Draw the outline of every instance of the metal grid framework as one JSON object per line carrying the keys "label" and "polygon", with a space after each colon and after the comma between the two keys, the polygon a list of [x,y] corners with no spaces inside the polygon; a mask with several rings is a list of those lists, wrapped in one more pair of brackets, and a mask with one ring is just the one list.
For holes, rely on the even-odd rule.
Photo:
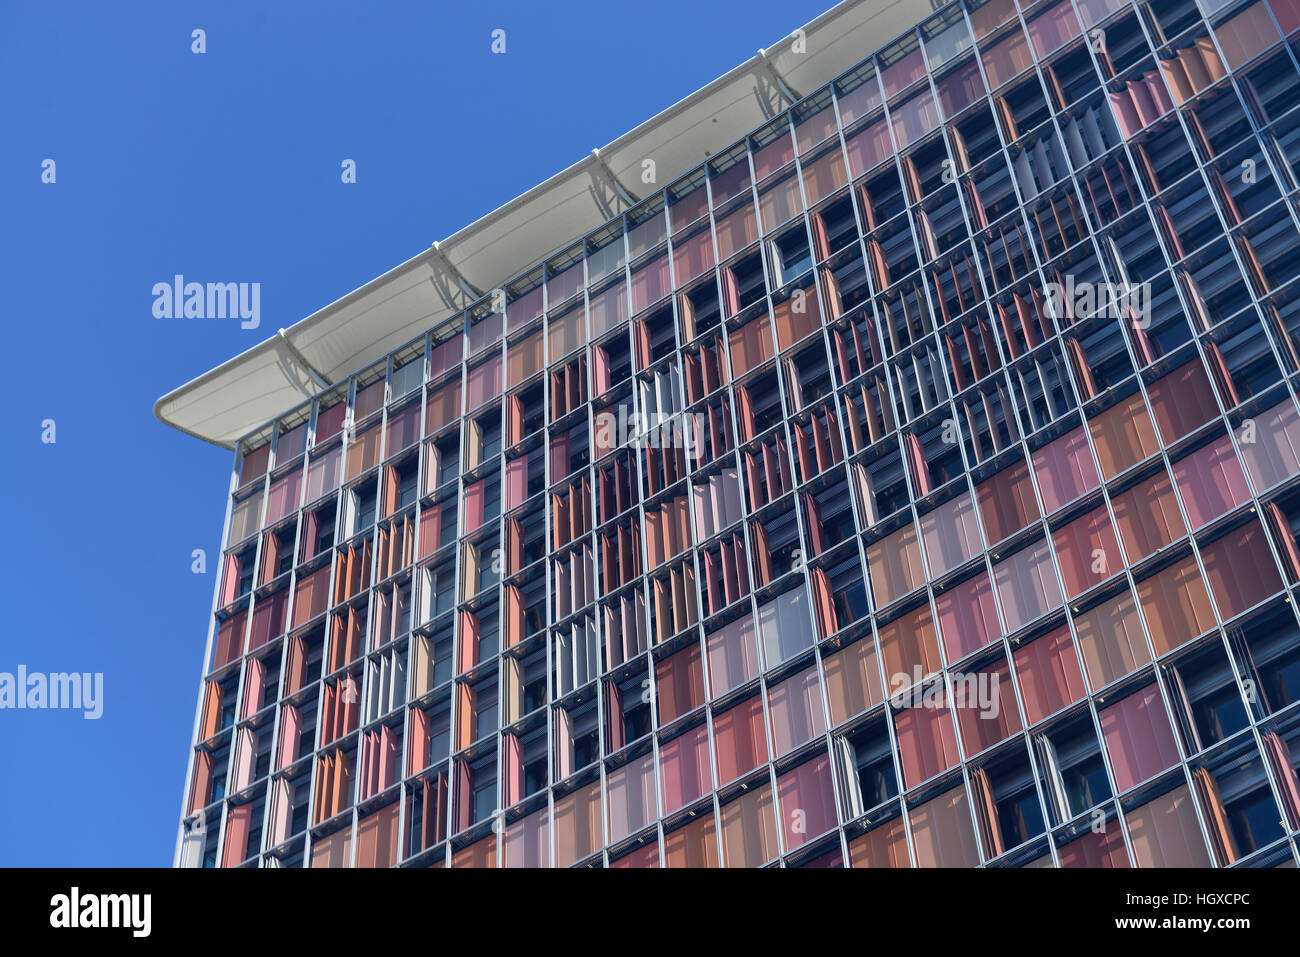
{"label": "metal grid framework", "polygon": [[[994,2],[942,7],[935,16],[696,171],[393,355],[246,438],[238,448],[176,860],[187,866],[558,866],[1295,865],[1300,803],[1293,754],[1300,743],[1300,629],[1290,591],[1300,576],[1300,431],[1295,257],[1300,134],[1297,2]],[[1143,314],[1048,294],[1049,284],[1140,285],[1149,295]]]}

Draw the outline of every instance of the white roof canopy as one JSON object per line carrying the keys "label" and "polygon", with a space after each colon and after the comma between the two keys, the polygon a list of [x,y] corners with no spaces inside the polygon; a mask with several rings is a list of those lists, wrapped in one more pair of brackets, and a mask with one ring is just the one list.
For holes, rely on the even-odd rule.
{"label": "white roof canopy", "polygon": [[232,448],[238,439],[322,390],[317,375],[332,384],[397,348],[471,304],[456,275],[484,292],[500,286],[557,250],[556,236],[572,243],[630,207],[610,176],[638,196],[642,160],[654,158],[658,183],[669,183],[752,132],[791,103],[782,87],[799,95],[814,92],[923,18],[933,9],[927,0],[847,0],[803,27],[805,52],[794,52],[789,37],[550,179],[372,281],[157,400],[153,411],[160,421],[212,443]]}

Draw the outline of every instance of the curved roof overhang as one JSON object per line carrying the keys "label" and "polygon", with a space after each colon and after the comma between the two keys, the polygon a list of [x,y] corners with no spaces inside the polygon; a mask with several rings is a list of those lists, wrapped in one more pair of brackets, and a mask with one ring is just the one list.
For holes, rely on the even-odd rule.
{"label": "curved roof overhang", "polygon": [[559,250],[556,236],[570,244],[628,208],[639,184],[642,160],[654,157],[658,183],[669,183],[754,131],[799,96],[815,91],[924,18],[932,9],[928,0],[847,0],[802,28],[805,52],[795,52],[790,36],[604,147],[463,229],[264,341],[159,398],[153,407],[157,419],[183,432],[227,448],[257,428],[467,307],[476,298],[465,289],[492,290]]}

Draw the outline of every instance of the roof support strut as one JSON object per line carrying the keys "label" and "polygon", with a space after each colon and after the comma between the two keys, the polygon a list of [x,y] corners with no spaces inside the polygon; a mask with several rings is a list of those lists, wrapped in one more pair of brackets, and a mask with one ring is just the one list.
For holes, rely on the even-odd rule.
{"label": "roof support strut", "polygon": [[284,328],[280,328],[277,333],[279,341],[283,344],[292,356],[305,370],[318,389],[326,389],[332,384],[312,366],[303,354],[289,339]]}
{"label": "roof support strut", "polygon": [[632,206],[640,201],[638,197],[625,188],[615,175],[601,155],[599,149],[593,149],[591,154],[598,164],[619,196],[628,206]]}
{"label": "roof support strut", "polygon": [[431,247],[447,271],[456,281],[462,292],[472,301],[483,298],[484,293],[466,280],[462,274],[450,261],[439,242],[435,241]]}
{"label": "roof support strut", "polygon": [[757,53],[781,92],[792,104],[802,98],[800,94],[789,86],[776,68],[765,49],[760,48]]}

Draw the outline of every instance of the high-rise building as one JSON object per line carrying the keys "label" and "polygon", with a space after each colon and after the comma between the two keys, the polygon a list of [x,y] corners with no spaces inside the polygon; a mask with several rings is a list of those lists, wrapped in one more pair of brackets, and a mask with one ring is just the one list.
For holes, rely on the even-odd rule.
{"label": "high-rise building", "polygon": [[235,450],[228,515],[176,858],[193,866],[977,866],[1295,865],[1300,814],[1300,622],[1291,591],[1300,579],[1300,178],[1300,0],[970,0],[843,4],[651,121],[463,231],[158,401],[162,421]]}

